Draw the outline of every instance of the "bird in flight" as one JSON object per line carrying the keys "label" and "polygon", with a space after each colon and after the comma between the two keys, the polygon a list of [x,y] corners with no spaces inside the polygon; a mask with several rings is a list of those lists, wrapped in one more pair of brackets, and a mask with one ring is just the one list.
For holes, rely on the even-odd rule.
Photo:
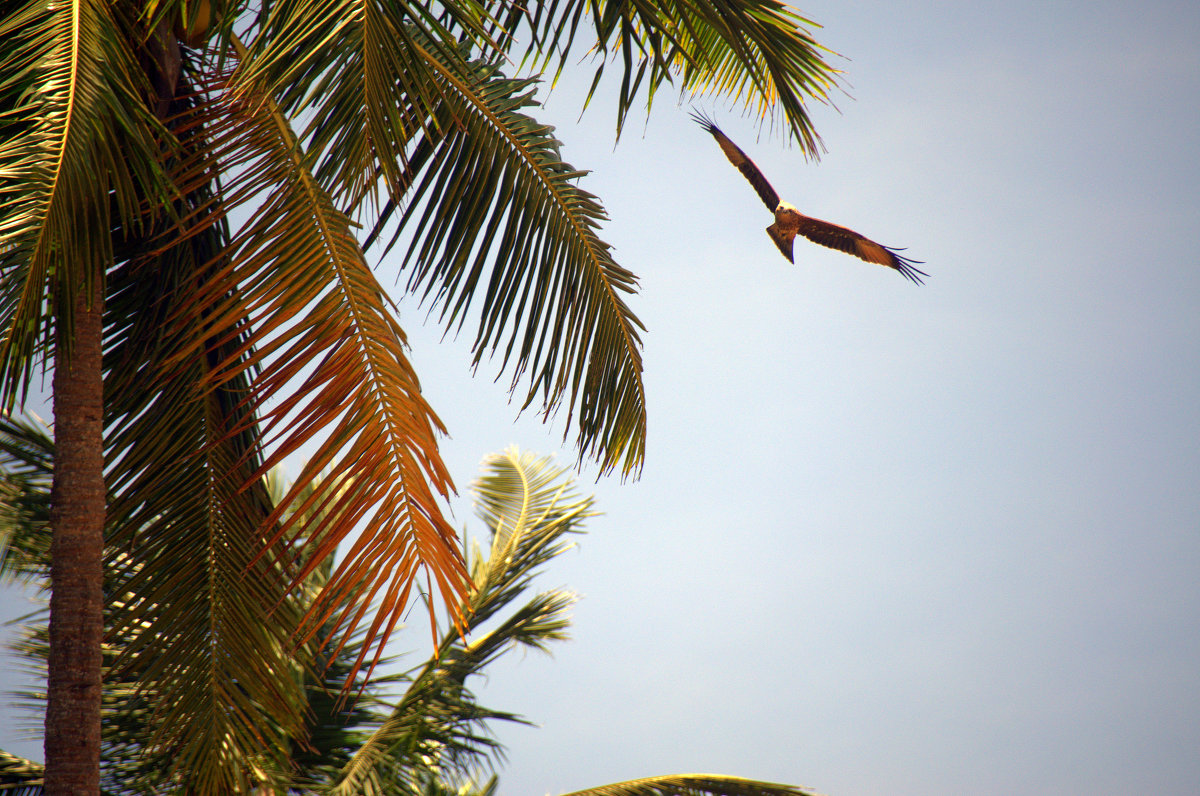
{"label": "bird in flight", "polygon": [[877,243],[849,229],[824,221],[803,215],[796,207],[780,200],[778,195],[753,162],[703,113],[693,110],[691,117],[714,137],[729,160],[746,177],[765,204],[775,214],[775,222],[765,230],[786,258],[793,263],[793,239],[799,234],[818,244],[856,256],[862,260],[892,268],[916,284],[922,284],[921,276],[929,276],[914,266],[923,263],[901,256],[897,250]]}

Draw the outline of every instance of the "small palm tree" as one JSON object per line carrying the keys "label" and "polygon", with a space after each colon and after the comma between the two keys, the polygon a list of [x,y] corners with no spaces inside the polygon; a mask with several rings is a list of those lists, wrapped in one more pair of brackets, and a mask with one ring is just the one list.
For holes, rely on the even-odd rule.
{"label": "small palm tree", "polygon": [[[524,721],[518,715],[481,706],[469,683],[496,659],[514,649],[548,650],[550,644],[566,639],[574,594],[555,588],[529,596],[535,576],[570,545],[570,536],[581,532],[584,521],[594,515],[592,497],[580,497],[566,471],[543,458],[513,450],[487,457],[483,473],[473,486],[477,512],[487,528],[487,548],[476,543],[463,551],[474,583],[464,604],[465,616],[478,631],[464,637],[458,625],[448,623],[427,662],[402,673],[375,677],[354,666],[362,639],[353,639],[331,656],[316,644],[298,650],[293,667],[277,675],[302,682],[305,721],[300,733],[280,738],[279,753],[241,760],[242,781],[218,783],[227,793],[434,796],[493,796],[498,786],[493,767],[499,747],[487,730],[492,721]],[[103,793],[138,794],[214,792],[204,773],[173,763],[147,714],[142,691],[155,684],[118,682],[107,697]],[[4,575],[41,578],[45,565],[45,489],[52,452],[49,438],[33,424],[10,424],[0,429],[0,487],[9,499],[0,520]],[[798,796],[806,791],[788,786],[710,775],[679,775],[638,780],[578,792],[570,796]],[[22,787],[27,794],[40,793],[42,766],[0,752],[0,789]],[[299,593],[301,602],[311,602],[330,576],[327,562],[312,572]],[[29,658],[45,661],[45,627],[33,628],[21,647]]]}

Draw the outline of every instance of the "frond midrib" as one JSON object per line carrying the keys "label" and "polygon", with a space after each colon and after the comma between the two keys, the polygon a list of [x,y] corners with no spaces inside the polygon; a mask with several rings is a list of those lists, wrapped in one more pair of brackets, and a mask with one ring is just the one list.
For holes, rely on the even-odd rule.
{"label": "frond midrib", "polygon": [[[472,98],[474,106],[509,143],[513,150],[518,153],[529,172],[533,173],[554,200],[554,204],[573,229],[576,239],[584,242],[592,271],[603,274],[606,269],[605,260],[597,250],[596,242],[590,230],[571,210],[570,205],[552,177],[540,167],[536,160],[490,108],[476,97],[470,86],[460,79],[417,43],[413,43],[427,62],[435,69],[463,95]],[[600,278],[608,300],[607,305],[617,317],[623,340],[622,351],[636,351],[636,343],[625,314],[618,309],[623,302],[616,294],[610,281],[606,278]],[[634,380],[638,393],[638,404],[644,406],[645,402],[644,386],[640,369],[634,368]]]}

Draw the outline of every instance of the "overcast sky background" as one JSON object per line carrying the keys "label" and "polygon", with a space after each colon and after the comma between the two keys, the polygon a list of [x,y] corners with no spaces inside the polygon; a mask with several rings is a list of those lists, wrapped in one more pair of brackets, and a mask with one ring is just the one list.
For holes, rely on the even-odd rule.
{"label": "overcast sky background", "polygon": [[[850,2],[803,0],[819,41],[839,53],[851,96],[812,111],[829,151],[817,165],[721,103],[698,102],[756,162],[786,201],[927,261],[928,285],[918,288],[888,270],[797,240],[795,266],[782,259],[763,230],[772,217],[709,136],[664,94],[647,124],[635,117],[614,150],[611,102],[598,101],[577,123],[580,96],[568,80],[539,117],[558,124],[567,161],[594,172],[581,184],[604,199],[617,260],[639,274],[650,418],[648,459],[640,481],[580,479],[605,514],[543,580],[580,591],[573,638],[551,657],[515,655],[478,686],[488,706],[519,711],[541,726],[501,728],[509,753],[500,792],[538,795],[656,774],[701,770],[806,785],[835,796],[959,794],[1194,794],[1200,786],[1200,88],[1200,3]],[[479,530],[464,495],[483,455],[512,444],[546,453],[560,449],[563,427],[520,418],[486,365],[471,379],[467,336],[446,342],[414,303],[402,307],[426,393],[452,433],[443,451],[461,489],[454,522]],[[0,747],[40,758],[39,744],[18,739],[0,713]],[[397,262],[383,262],[382,281],[394,285]],[[20,602],[7,591],[6,615]]]}

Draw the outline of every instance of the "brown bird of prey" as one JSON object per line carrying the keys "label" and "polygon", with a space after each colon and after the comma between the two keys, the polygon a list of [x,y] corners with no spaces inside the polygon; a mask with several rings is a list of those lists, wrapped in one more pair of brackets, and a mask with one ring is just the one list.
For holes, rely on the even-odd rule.
{"label": "brown bird of prey", "polygon": [[714,137],[729,160],[746,177],[765,204],[775,214],[775,222],[765,230],[786,258],[793,263],[793,239],[799,234],[818,244],[856,256],[862,260],[892,268],[916,284],[922,284],[921,276],[929,276],[914,266],[922,261],[911,260],[897,253],[896,249],[881,245],[847,228],[803,215],[796,207],[780,200],[778,195],[757,167],[708,117],[694,110],[691,116]]}

